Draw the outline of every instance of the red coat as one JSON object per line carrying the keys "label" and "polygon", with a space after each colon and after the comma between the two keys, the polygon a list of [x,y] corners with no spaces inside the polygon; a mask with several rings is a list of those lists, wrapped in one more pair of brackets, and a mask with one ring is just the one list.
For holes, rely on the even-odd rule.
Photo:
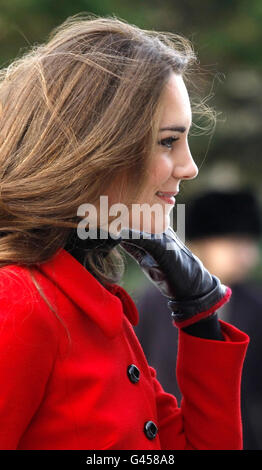
{"label": "red coat", "polygon": [[[247,335],[234,327],[221,321],[225,342],[197,338],[180,332],[177,366],[177,374],[183,398],[180,409],[173,395],[165,393],[157,379],[155,370],[149,366],[132,326],[138,323],[138,313],[134,302],[122,287],[114,285],[109,293],[70,253],[62,249],[49,261],[40,266],[41,270],[34,269],[35,275],[47,298],[56,308],[62,323],[43,300],[32,282],[27,268],[11,265],[0,269],[0,449],[80,449],[87,450],[114,449],[118,450],[199,449],[242,449],[242,431],[240,411],[240,390],[241,370],[249,339]],[[70,335],[69,343],[65,325]],[[176,351],[174,349],[174,372]]]}

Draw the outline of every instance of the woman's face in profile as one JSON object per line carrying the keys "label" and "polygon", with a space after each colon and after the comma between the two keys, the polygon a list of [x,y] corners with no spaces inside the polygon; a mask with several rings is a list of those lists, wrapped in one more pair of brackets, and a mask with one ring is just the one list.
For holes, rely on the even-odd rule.
{"label": "woman's face in profile", "polygon": [[[160,118],[160,125],[158,136],[154,153],[152,157],[148,171],[148,177],[143,191],[137,203],[141,206],[135,210],[129,211],[129,226],[137,230],[141,230],[153,233],[161,233],[167,229],[170,224],[170,213],[174,207],[174,203],[170,199],[171,195],[179,192],[179,184],[182,179],[192,179],[196,177],[198,173],[198,169],[192,157],[188,144],[188,134],[192,120],[192,113],[188,93],[182,77],[174,73],[170,77],[169,81],[166,85],[162,99],[162,112]],[[126,203],[118,198],[117,183],[108,193],[110,206],[116,202]],[[171,193],[168,198],[164,197],[162,193]],[[148,204],[148,210],[145,205],[143,211],[141,208],[142,204]],[[158,205],[158,209],[154,211],[154,205]]]}

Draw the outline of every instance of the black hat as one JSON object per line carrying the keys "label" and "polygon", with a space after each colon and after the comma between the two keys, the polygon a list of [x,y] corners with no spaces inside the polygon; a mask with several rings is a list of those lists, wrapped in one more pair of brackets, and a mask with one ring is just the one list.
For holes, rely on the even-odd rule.
{"label": "black hat", "polygon": [[185,235],[186,239],[190,240],[212,236],[222,236],[229,235],[246,236],[258,239],[262,235],[261,209],[252,191],[248,189],[243,190],[230,190],[224,191],[220,190],[208,191],[196,196],[191,200],[185,204]]}

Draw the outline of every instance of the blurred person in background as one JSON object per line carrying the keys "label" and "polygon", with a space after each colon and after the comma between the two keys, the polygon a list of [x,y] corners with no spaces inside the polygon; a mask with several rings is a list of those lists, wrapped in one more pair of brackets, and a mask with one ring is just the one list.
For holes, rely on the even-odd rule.
{"label": "blurred person in background", "polygon": [[[223,190],[205,191],[186,204],[185,217],[185,236],[187,240],[187,245],[194,254],[199,257],[208,270],[220,278],[222,282],[231,286],[232,290],[232,301],[219,308],[219,318],[231,323],[247,333],[251,339],[243,369],[242,394],[242,412],[244,449],[262,449],[262,373],[260,363],[262,355],[262,323],[261,319],[262,303],[262,293],[261,284],[247,278],[258,262],[259,258],[259,242],[261,235],[261,210],[255,196],[251,190],[247,189],[240,190]],[[140,314],[140,320],[135,330],[148,360],[157,370],[159,379],[166,390],[181,399],[181,395],[178,384],[174,380],[175,357],[169,352],[176,350],[178,338],[177,330],[170,330],[170,312],[167,307],[165,300],[154,286],[149,286],[139,297],[137,303]]]}

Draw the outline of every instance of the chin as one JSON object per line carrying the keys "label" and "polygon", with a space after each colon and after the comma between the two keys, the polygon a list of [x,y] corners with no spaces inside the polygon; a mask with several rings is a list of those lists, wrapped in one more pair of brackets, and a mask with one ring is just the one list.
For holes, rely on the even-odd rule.
{"label": "chin", "polygon": [[165,232],[168,228],[170,224],[170,220],[169,216],[167,220],[166,218],[162,223],[156,223],[151,224],[151,233],[161,233]]}
{"label": "chin", "polygon": [[169,216],[164,218],[164,220],[157,220],[155,221],[154,219],[143,221],[143,223],[137,224],[132,224],[133,229],[145,232],[158,234],[165,232],[169,226],[170,224],[170,218]]}
{"label": "chin", "polygon": [[151,210],[153,204],[149,204],[150,209],[150,213],[147,212],[143,213],[140,209],[136,212],[131,216],[129,222],[129,226],[136,230],[151,233],[162,233],[166,231],[170,225],[171,221],[171,215],[173,206],[166,204],[161,204],[157,203],[159,204],[155,204],[155,210]]}

